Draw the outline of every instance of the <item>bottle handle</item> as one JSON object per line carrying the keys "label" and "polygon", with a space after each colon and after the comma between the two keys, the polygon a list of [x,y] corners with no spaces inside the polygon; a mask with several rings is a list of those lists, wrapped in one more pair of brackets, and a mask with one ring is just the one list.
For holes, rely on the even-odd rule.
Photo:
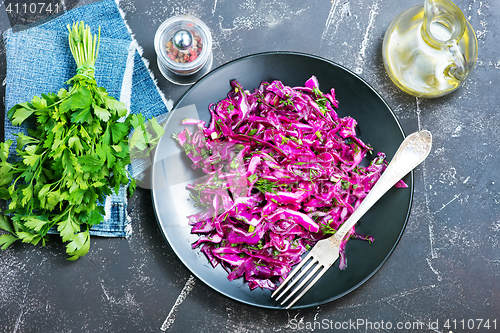
{"label": "bottle handle", "polygon": [[448,48],[452,55],[454,63],[447,68],[447,73],[452,76],[461,81],[465,80],[468,75],[467,61],[461,49],[456,40],[452,40]]}

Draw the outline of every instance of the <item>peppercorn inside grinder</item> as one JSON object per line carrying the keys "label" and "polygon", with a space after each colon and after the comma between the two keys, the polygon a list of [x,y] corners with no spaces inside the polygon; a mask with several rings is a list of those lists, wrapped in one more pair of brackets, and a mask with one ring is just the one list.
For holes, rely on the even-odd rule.
{"label": "peppercorn inside grinder", "polygon": [[161,24],[156,33],[154,42],[158,65],[159,69],[163,76],[173,83],[183,85],[189,85],[193,83],[210,71],[212,64],[212,37],[209,29],[202,21],[195,17],[188,15],[180,15],[169,18]]}

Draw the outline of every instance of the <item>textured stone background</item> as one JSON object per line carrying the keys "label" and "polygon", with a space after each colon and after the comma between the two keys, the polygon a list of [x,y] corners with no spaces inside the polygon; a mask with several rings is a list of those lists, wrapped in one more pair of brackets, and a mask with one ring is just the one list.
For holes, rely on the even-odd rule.
{"label": "textured stone background", "polygon": [[[316,323],[316,332],[324,329],[319,324],[362,320],[380,324],[371,329],[366,325],[339,330],[347,332],[466,332],[470,331],[487,332],[500,329],[500,182],[498,174],[500,133],[500,48],[497,43],[500,33],[500,3],[496,1],[455,0],[477,33],[480,55],[473,75],[459,90],[442,98],[430,100],[412,97],[398,90],[390,81],[384,70],[381,57],[381,44],[386,29],[395,16],[408,7],[422,3],[417,0],[315,0],[311,1],[285,0],[206,1],[166,0],[122,0],[120,6],[170,105],[188,88],[171,84],[158,73],[153,45],[153,36],[158,26],[168,17],[181,13],[188,13],[198,17],[210,27],[213,35],[214,68],[236,58],[257,52],[279,50],[306,52],[325,57],[342,65],[361,76],[379,92],[395,112],[407,134],[421,128],[433,132],[434,144],[430,156],[415,172],[414,200],[408,225],[396,249],[384,266],[364,285],[339,300],[314,308],[285,311],[271,311],[244,305],[219,294],[191,275],[165,242],[155,219],[149,190],[140,189],[130,202],[133,232],[127,239],[93,238],[89,254],[75,262],[65,261],[63,247],[56,238],[45,248],[18,244],[0,253],[0,332],[162,332],[291,332]],[[45,18],[44,15],[6,14],[7,5],[26,2],[4,1],[0,6],[0,33],[15,24],[26,24]],[[473,319],[476,328],[480,319],[489,320],[491,330],[466,329]],[[5,79],[5,51],[0,40],[0,83]],[[58,3],[65,10],[92,2],[75,0]],[[397,322],[408,325],[423,328],[395,330]],[[383,323],[392,323],[392,331],[379,325]],[[0,86],[2,98],[5,86]],[[443,326],[449,320],[450,327]]]}

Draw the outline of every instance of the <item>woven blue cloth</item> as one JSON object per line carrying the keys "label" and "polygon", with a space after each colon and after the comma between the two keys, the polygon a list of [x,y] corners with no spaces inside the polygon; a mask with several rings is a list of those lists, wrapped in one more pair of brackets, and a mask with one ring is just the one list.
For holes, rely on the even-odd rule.
{"label": "woven blue cloth", "polygon": [[[93,33],[97,33],[97,27],[101,27],[99,52],[95,67],[95,77],[98,85],[106,88],[109,94],[125,103],[131,113],[141,113],[148,119],[165,115],[168,111],[164,99],[141,54],[137,43],[133,38],[117,4],[114,0],[105,0],[70,10],[51,20],[22,31],[16,31],[15,27],[4,32],[7,66],[5,101],[5,109],[6,113],[13,105],[31,100],[35,95],[39,96],[43,93],[56,92],[61,88],[69,89],[65,82],[76,74],[76,65],[69,49],[67,25],[81,20],[93,29]],[[108,197],[104,204],[106,213],[105,221],[91,229],[91,235],[110,237],[123,237],[131,234],[130,219],[127,212],[127,203],[126,188],[122,188],[118,194]],[[5,116],[5,140],[15,140],[14,134],[27,129],[22,126],[14,126]],[[134,177],[144,170],[139,166],[130,165],[130,169]]]}

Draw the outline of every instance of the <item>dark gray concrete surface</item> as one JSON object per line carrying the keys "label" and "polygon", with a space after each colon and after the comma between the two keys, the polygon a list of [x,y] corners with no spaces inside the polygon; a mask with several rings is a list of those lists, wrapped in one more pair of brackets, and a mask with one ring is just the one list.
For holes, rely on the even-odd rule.
{"label": "dark gray concrete surface", "polygon": [[[433,132],[434,144],[430,156],[415,172],[414,201],[407,227],[396,249],[382,268],[367,282],[351,293],[333,302],[313,308],[296,310],[269,310],[248,306],[222,296],[191,275],[165,241],[156,222],[149,190],[139,189],[130,202],[133,233],[126,239],[92,238],[90,253],[76,262],[65,261],[63,246],[56,237],[46,248],[18,244],[0,253],[0,332],[187,332],[230,332],[234,333],[316,331],[363,332],[500,332],[500,178],[498,174],[500,162],[500,46],[500,2],[492,0],[455,0],[477,33],[479,45],[478,62],[470,79],[454,93],[437,99],[420,99],[403,93],[394,86],[384,71],[381,55],[381,44],[386,29],[394,17],[404,9],[424,2],[416,0],[316,0],[312,1],[256,0],[235,1],[123,0],[120,5],[146,59],[168,101],[173,104],[188,87],[170,84],[158,72],[152,39],[157,28],[166,18],[179,13],[188,13],[198,17],[208,25],[213,35],[214,67],[248,54],[277,50],[306,52],[327,58],[355,72],[373,86],[389,104],[408,134],[421,128]],[[0,8],[0,28],[2,33],[14,23],[26,24],[44,17],[5,14],[5,6],[15,1],[5,1]],[[4,96],[5,52],[0,41],[0,90]],[[65,9],[86,4],[90,1],[64,1]]]}

